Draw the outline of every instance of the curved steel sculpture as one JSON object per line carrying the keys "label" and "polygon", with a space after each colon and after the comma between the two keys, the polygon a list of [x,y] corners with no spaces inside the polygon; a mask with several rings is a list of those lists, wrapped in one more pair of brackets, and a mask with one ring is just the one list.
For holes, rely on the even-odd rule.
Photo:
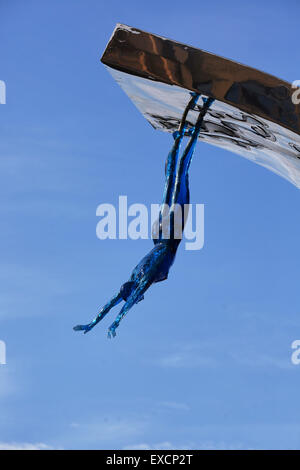
{"label": "curved steel sculpture", "polygon": [[[177,129],[183,112],[188,102],[191,91],[213,98],[214,102],[207,114],[199,136],[199,140],[224,148],[241,155],[267,168],[285,178],[300,189],[300,104],[293,104],[292,96],[295,91],[291,84],[266,73],[198,49],[118,23],[101,59],[113,76],[154,128],[169,132]],[[189,116],[189,123],[192,127],[197,117],[197,107]]]}

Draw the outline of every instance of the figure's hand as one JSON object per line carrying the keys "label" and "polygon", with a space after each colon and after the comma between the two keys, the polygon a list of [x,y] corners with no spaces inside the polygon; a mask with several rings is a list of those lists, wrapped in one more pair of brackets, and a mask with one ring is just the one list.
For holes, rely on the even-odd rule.
{"label": "figure's hand", "polygon": [[116,329],[119,325],[120,324],[116,321],[115,320],[109,328],[108,333],[108,338],[111,339],[116,336],[116,331],[115,331]]}
{"label": "figure's hand", "polygon": [[84,331],[84,334],[88,333],[93,327],[93,325],[89,324],[87,325],[78,325],[74,327],[73,328],[74,331]]}

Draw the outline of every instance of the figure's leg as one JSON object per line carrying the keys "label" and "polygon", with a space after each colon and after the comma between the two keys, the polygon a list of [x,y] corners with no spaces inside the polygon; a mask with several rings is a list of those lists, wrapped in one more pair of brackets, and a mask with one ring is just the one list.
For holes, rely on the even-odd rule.
{"label": "figure's leg", "polygon": [[120,293],[119,293],[113,297],[100,311],[96,318],[86,325],[78,325],[73,328],[76,331],[84,331],[84,335],[85,334],[91,330],[95,325],[101,321],[110,310],[113,307],[118,304],[123,300]]}
{"label": "figure's leg", "polygon": [[115,331],[123,317],[127,314],[134,304],[138,303],[142,299],[145,292],[150,286],[152,283],[152,279],[151,281],[146,277],[142,278],[138,286],[131,294],[122,308],[116,319],[109,328],[108,333],[109,338],[117,336]]}
{"label": "figure's leg", "polygon": [[174,224],[179,222],[174,220],[175,217],[174,210],[176,204],[181,206],[182,224],[182,231],[183,231],[185,222],[184,215],[187,216],[184,212],[184,205],[189,204],[189,194],[188,173],[190,165],[203,121],[205,115],[208,109],[214,101],[212,98],[204,99],[204,105],[199,115],[195,125],[191,133],[190,139],[178,163],[173,192],[172,197],[170,216],[171,233],[174,233]]}
{"label": "figure's leg", "polygon": [[180,147],[186,128],[186,120],[188,113],[195,105],[200,94],[195,93],[191,93],[191,98],[184,112],[180,123],[179,130],[173,133],[174,143],[172,148],[167,157],[165,168],[165,174],[166,176],[162,203],[160,209],[158,221],[154,225],[152,230],[153,232],[153,238],[159,239],[164,238],[163,233],[163,228],[162,223],[164,216],[168,217],[174,191],[176,169]]}
{"label": "figure's leg", "polygon": [[178,131],[174,132],[173,135],[175,141],[166,161],[166,170],[165,168],[166,178],[165,185],[162,204],[165,204],[170,206],[174,187],[175,179],[175,172],[178,159],[178,154],[180,149],[180,145],[184,136],[186,128],[186,122],[187,116],[189,111],[194,108],[200,94],[195,93],[191,93],[191,98],[189,102],[186,107],[182,117]]}

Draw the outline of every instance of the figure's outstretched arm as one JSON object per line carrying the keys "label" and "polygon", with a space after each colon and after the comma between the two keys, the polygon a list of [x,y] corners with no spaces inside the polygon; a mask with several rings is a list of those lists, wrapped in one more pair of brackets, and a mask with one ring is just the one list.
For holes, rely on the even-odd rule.
{"label": "figure's outstretched arm", "polygon": [[73,328],[76,331],[84,331],[84,335],[85,334],[91,330],[95,325],[101,321],[110,310],[113,307],[118,304],[123,300],[120,293],[119,293],[113,297],[100,311],[96,318],[86,325],[78,325]]}
{"label": "figure's outstretched arm", "polygon": [[128,312],[132,307],[135,304],[141,300],[145,291],[149,288],[153,281],[154,280],[149,280],[148,276],[144,276],[140,281],[137,288],[133,291],[122,308],[116,319],[109,328],[108,333],[109,338],[117,336],[115,331],[123,318]]}

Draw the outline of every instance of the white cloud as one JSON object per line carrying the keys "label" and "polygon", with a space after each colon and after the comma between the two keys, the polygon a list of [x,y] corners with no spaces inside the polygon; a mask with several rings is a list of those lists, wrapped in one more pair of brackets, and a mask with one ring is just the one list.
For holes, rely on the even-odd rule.
{"label": "white cloud", "polygon": [[145,443],[135,444],[126,446],[121,450],[195,450],[193,449],[202,450],[238,450],[243,448],[242,444],[240,443],[226,444],[228,443],[223,442],[205,441],[199,444],[194,445],[194,444],[188,446],[186,445],[175,445],[168,441],[155,444],[149,444]]}
{"label": "white cloud", "polygon": [[122,448],[124,449],[121,450],[177,450],[175,449],[189,450],[190,448],[186,446],[179,446],[175,447],[172,443],[171,443],[167,441],[161,443],[153,444],[149,444],[145,443],[129,445]]}
{"label": "white cloud", "polygon": [[0,450],[52,450],[53,448],[43,443],[37,443],[33,444],[29,443],[22,443],[14,442],[8,443],[0,442]]}
{"label": "white cloud", "polygon": [[182,345],[176,353],[172,353],[163,357],[159,359],[159,365],[163,367],[176,368],[192,368],[213,367],[217,367],[219,361],[211,355],[211,345],[204,344],[198,345],[187,345]]}
{"label": "white cloud", "polygon": [[201,443],[200,444],[197,448],[197,449],[202,450],[238,450],[243,449],[243,447],[241,443],[236,443],[230,444],[223,442],[206,441]]}
{"label": "white cloud", "polygon": [[245,344],[240,339],[234,340],[230,339],[230,346],[229,341],[218,342],[218,351],[215,347],[215,344],[206,342],[198,344],[192,344],[178,345],[176,352],[163,356],[155,362],[162,367],[169,368],[210,368],[219,367],[223,364],[237,365],[242,367],[257,368],[276,368],[286,370],[290,370],[294,369],[291,359],[290,344],[287,344],[286,354],[279,357],[278,354],[271,355],[271,348],[267,349],[265,345],[262,351],[256,351],[253,347],[253,343]]}
{"label": "white cloud", "polygon": [[190,408],[187,404],[183,403],[167,401],[168,402],[164,402],[158,403],[162,406],[166,408],[173,409],[171,410],[176,410],[189,411],[190,409]]}
{"label": "white cloud", "polygon": [[140,419],[122,419],[110,418],[104,419],[102,418],[98,420],[93,419],[91,422],[80,422],[74,421],[70,423],[70,435],[68,432],[66,445],[66,436],[63,436],[65,447],[72,446],[72,447],[93,446],[93,448],[107,448],[107,446],[113,446],[116,442],[120,442],[122,445],[129,441],[127,439],[137,440],[144,432],[147,425],[147,421]]}
{"label": "white cloud", "polygon": [[247,356],[242,354],[238,355],[236,354],[232,354],[232,357],[236,363],[242,366],[248,367],[261,368],[277,368],[287,370],[291,370],[295,369],[290,359],[291,354],[283,358],[273,357],[269,355],[265,354],[257,354],[253,353],[250,357],[250,355]]}
{"label": "white cloud", "polygon": [[217,361],[212,358],[206,357],[195,356],[191,354],[183,353],[177,354],[169,355],[160,359],[160,365],[164,367],[183,368],[208,367],[217,366]]}

